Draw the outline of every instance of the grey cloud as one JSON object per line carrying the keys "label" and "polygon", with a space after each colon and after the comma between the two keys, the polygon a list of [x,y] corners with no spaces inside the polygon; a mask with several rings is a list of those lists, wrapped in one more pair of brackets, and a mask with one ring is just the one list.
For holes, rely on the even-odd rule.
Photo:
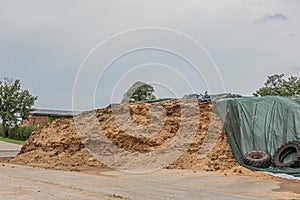
{"label": "grey cloud", "polygon": [[258,20],[254,21],[257,23],[267,23],[273,21],[284,21],[288,20],[288,17],[282,14],[278,13],[271,15],[267,15],[263,17]]}
{"label": "grey cloud", "polygon": [[[203,45],[217,64],[225,82],[226,91],[250,95],[263,84],[267,75],[275,73],[285,73],[298,74],[300,61],[299,54],[300,50],[299,5],[298,1],[229,0],[225,4],[218,0],[190,1],[183,2],[179,0],[155,1],[147,2],[136,0],[91,1],[87,2],[63,0],[43,1],[34,0],[22,1],[11,0],[0,2],[0,63],[1,77],[6,76],[13,78],[20,78],[23,86],[39,98],[36,106],[41,108],[68,109],[72,108],[72,90],[77,71],[83,60],[93,47],[113,34],[133,28],[154,26],[171,28],[188,34]],[[140,56],[119,64],[110,74],[111,78],[117,79],[125,65],[132,66],[137,62],[141,63],[148,62],[147,58]],[[98,103],[105,106],[109,103],[111,87],[105,87],[105,92],[98,91]],[[164,76],[175,86],[181,89],[181,82],[173,84],[174,77],[159,73]],[[165,62],[171,66],[179,66],[177,60],[166,58]],[[263,23],[267,23],[273,26],[257,26],[254,19]],[[119,90],[120,97],[130,85],[124,85],[125,90]],[[83,104],[88,101],[83,94],[81,97]],[[206,91],[197,83],[200,92]],[[184,65],[180,65],[182,71],[187,72]],[[113,82],[109,80],[107,85],[111,86]],[[294,69],[287,67],[295,65]],[[169,95],[162,93],[161,97]],[[188,78],[195,81],[199,79]],[[253,6],[247,6],[249,2]],[[187,77],[193,76],[187,73]],[[142,77],[138,79],[144,81]]]}
{"label": "grey cloud", "polygon": [[299,73],[300,69],[300,65],[294,65],[291,67],[293,69],[291,70],[298,71]]}

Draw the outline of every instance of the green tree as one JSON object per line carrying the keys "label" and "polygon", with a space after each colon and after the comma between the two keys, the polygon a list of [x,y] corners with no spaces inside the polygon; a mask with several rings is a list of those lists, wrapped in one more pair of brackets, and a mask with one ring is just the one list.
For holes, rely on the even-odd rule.
{"label": "green tree", "polygon": [[154,88],[150,85],[143,82],[137,81],[139,82],[135,82],[123,96],[123,98],[121,102],[121,104],[124,104],[134,102],[140,102],[148,100],[156,100],[156,98],[154,95]]}
{"label": "green tree", "polygon": [[239,94],[235,94],[230,93],[226,94],[226,97],[224,98],[236,98],[243,97]]}
{"label": "green tree", "polygon": [[274,75],[268,76],[267,80],[264,84],[264,86],[254,93],[254,96],[299,96],[300,94],[300,79],[299,77],[291,76],[286,79],[284,79],[284,74],[276,74]]}
{"label": "green tree", "polygon": [[8,137],[9,129],[10,128],[14,127],[19,124],[22,120],[27,118],[30,112],[34,110],[33,108],[35,100],[37,100],[37,97],[31,95],[28,90],[21,90],[21,84],[19,79],[14,81],[11,79],[5,78],[2,80],[0,80],[0,118],[1,118],[4,135],[4,137]]}

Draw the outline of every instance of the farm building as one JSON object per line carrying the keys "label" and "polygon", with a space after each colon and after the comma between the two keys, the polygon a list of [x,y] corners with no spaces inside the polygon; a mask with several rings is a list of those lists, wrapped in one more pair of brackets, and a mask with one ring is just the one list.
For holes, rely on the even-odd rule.
{"label": "farm building", "polygon": [[59,110],[41,109],[37,109],[30,114],[27,120],[22,121],[22,125],[26,125],[41,126],[48,124],[47,123],[59,118],[68,118],[72,117],[81,113],[82,112],[76,111],[71,111]]}

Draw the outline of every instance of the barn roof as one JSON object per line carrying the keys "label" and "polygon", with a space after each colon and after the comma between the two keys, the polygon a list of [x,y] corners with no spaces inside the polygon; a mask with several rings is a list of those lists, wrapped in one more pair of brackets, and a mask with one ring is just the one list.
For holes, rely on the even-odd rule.
{"label": "barn roof", "polygon": [[43,109],[37,109],[34,111],[30,113],[34,116],[40,115],[47,116],[73,116],[77,115],[81,113],[80,111],[73,111],[59,110]]}

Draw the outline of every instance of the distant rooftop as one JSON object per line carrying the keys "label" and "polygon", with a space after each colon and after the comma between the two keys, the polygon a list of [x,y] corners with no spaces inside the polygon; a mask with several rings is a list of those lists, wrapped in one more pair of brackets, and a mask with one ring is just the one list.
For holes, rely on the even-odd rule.
{"label": "distant rooftop", "polygon": [[37,109],[34,111],[30,113],[35,116],[39,115],[48,116],[73,116],[77,115],[81,113],[80,111],[74,111],[58,110],[42,109]]}

